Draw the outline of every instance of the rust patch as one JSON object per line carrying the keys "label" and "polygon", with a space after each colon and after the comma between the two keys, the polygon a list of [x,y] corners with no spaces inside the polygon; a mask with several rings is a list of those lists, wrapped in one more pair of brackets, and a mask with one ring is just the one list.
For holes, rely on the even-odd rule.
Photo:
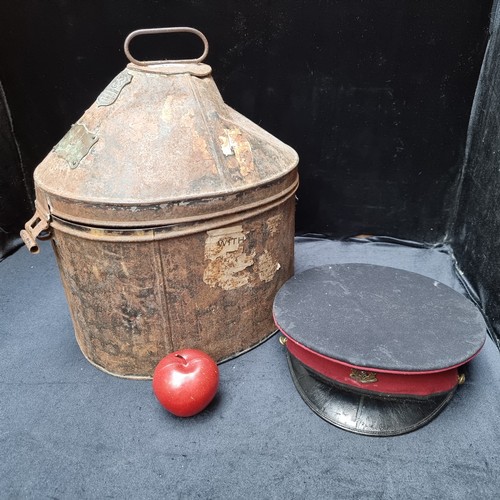
{"label": "rust patch", "polygon": [[102,280],[102,277],[99,268],[96,264],[93,264],[91,270],[92,268],[92,272],[97,280],[100,281]]}
{"label": "rust patch", "polygon": [[193,143],[195,151],[197,151],[200,158],[204,165],[206,165],[208,172],[214,175],[218,175],[217,165],[214,161],[208,148],[206,140],[198,134],[194,134]]}
{"label": "rust patch", "polygon": [[283,218],[282,214],[278,214],[269,218],[266,222],[266,225],[270,234],[272,235],[278,232],[280,226],[282,222]]}
{"label": "rust patch", "polygon": [[128,277],[126,278],[130,277],[129,270],[127,268],[125,261],[121,261],[121,268],[124,276]]}
{"label": "rust patch", "polygon": [[256,269],[260,280],[264,282],[269,282],[273,279],[275,274],[281,267],[279,263],[273,259],[272,255],[266,250],[263,254],[258,257],[256,265]]}
{"label": "rust patch", "polygon": [[173,106],[174,96],[170,95],[169,94],[166,98],[161,111],[161,116],[163,120],[163,121],[168,123],[172,122],[173,112]]}
{"label": "rust patch", "polygon": [[145,136],[151,138],[151,140],[158,138],[159,134],[159,128],[157,123],[152,120],[148,121],[144,120],[141,115],[138,114],[134,116],[131,116],[126,125],[128,126],[129,132],[128,136],[130,141],[135,143],[139,143],[143,142]]}
{"label": "rust patch", "polygon": [[204,282],[212,287],[219,287],[225,290],[231,290],[247,285],[252,275],[248,268],[254,265],[255,251],[250,254],[246,254],[244,250],[244,245],[246,236],[241,225],[209,231],[207,233],[207,238],[205,244],[205,258],[209,261],[204,271],[203,278]]}
{"label": "rust patch", "polygon": [[223,154],[227,157],[230,156],[234,156],[239,167],[240,172],[243,177],[245,177],[255,172],[255,166],[253,160],[253,156],[250,144],[238,128],[233,128],[231,129],[224,129],[225,135],[219,136],[219,140]]}
{"label": "rust patch", "polygon": [[161,109],[161,120],[168,125],[177,127],[186,128],[193,130],[197,130],[194,126],[194,119],[195,117],[194,110],[187,108],[185,95],[168,95],[165,100]]}

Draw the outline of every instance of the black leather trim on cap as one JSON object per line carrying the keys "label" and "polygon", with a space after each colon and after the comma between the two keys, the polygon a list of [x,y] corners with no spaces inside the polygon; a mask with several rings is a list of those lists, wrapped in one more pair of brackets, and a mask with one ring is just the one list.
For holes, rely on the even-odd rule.
{"label": "black leather trim on cap", "polygon": [[426,398],[409,398],[365,395],[339,387],[333,384],[329,384],[293,356],[287,353],[290,372],[294,383],[299,393],[308,406],[319,416],[333,425],[348,431],[359,434],[373,436],[391,436],[403,434],[413,431],[425,425],[438,415],[453,397],[455,389],[447,393],[436,395]]}

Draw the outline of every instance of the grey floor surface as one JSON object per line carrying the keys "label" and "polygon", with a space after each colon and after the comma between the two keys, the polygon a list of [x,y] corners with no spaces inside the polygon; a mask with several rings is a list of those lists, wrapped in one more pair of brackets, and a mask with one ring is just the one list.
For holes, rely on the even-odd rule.
{"label": "grey floor surface", "polygon": [[[167,415],[153,397],[150,382],[125,380],[106,375],[89,364],[79,352],[50,244],[43,244],[41,254],[33,257],[23,248],[0,264],[0,498],[115,498],[119,499],[176,498],[238,498],[427,499],[500,499],[500,355],[491,340],[469,367],[466,381],[444,412],[427,426],[408,435],[386,438],[358,436],[333,427],[319,418],[303,403],[289,376],[284,350],[275,336],[254,350],[221,365],[220,391],[213,404],[198,416],[186,420]],[[296,244],[296,272],[322,263],[363,262],[393,266],[424,274],[460,290],[449,256],[442,252],[380,243],[344,243],[301,238]]]}

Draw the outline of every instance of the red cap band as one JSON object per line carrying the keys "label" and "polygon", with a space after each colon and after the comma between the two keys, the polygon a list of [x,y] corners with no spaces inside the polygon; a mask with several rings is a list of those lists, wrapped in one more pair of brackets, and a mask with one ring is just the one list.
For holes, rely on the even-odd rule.
{"label": "red cap band", "polygon": [[316,372],[343,385],[355,387],[363,391],[384,394],[426,396],[451,391],[458,383],[458,371],[456,366],[448,369],[434,372],[404,372],[381,370],[351,365],[345,362],[336,360],[315,352],[287,336],[286,346],[291,355]]}

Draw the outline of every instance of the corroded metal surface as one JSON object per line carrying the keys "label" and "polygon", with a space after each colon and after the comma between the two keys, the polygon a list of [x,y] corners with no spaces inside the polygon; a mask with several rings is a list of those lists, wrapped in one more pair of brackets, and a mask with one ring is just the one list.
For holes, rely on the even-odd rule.
{"label": "corroded metal surface", "polygon": [[78,123],[73,125],[67,133],[53,149],[54,153],[67,162],[71,169],[77,168],[83,158],[87,155],[98,139],[96,134],[88,130],[84,124]]}
{"label": "corroded metal surface", "polygon": [[20,235],[29,251],[34,254],[39,253],[39,248],[36,239],[42,239],[40,235],[44,232],[49,231],[50,228],[48,216],[41,214],[37,209],[32,218],[25,224],[25,228],[21,230]]}
{"label": "corroded metal surface", "polygon": [[150,377],[156,364],[167,352],[186,347],[203,349],[219,362],[258,344],[275,330],[271,309],[275,293],[293,273],[293,238],[294,200],[292,196],[282,205],[235,225],[182,237],[162,239],[161,230],[157,230],[157,240],[134,242],[132,233],[129,242],[97,241],[66,233],[64,225],[55,225],[53,243],[75,328],[76,336],[83,353],[91,362],[111,373],[123,376]]}
{"label": "corroded metal surface", "polygon": [[293,274],[294,196],[298,183],[296,152],[224,104],[206,64],[185,62],[162,64],[131,64],[113,80],[58,146],[36,167],[35,178],[37,215],[24,230],[33,251],[37,220],[41,220],[50,230],[79,345],[89,361],[109,373],[127,377],[149,377],[159,359],[172,350],[187,347],[202,349],[221,362],[258,344],[275,330],[271,309],[276,290]]}
{"label": "corroded metal surface", "polygon": [[[133,76],[131,82],[124,86],[113,104],[104,107],[95,102],[78,121],[79,125],[94,133],[97,140],[75,169],[68,168],[68,161],[55,151],[50,153],[35,171],[37,198],[47,211],[64,219],[112,226],[119,225],[131,227],[161,224],[186,216],[194,217],[223,210],[236,209],[243,204],[264,199],[294,182],[298,158],[293,150],[224,104],[211,76],[199,77],[189,73],[169,74],[171,65],[165,65],[165,73],[150,73],[130,64],[126,71]],[[208,67],[202,64],[184,64],[184,72],[191,66]]]}

